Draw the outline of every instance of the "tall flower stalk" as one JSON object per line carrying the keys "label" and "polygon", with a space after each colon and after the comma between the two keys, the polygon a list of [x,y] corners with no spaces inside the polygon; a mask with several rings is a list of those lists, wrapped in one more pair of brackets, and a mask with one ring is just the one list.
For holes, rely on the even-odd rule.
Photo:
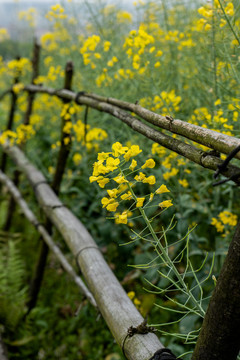
{"label": "tall flower stalk", "polygon": [[[167,234],[173,227],[173,217],[166,229],[162,228],[162,231],[155,231],[154,220],[170,207],[173,205],[172,200],[164,198],[169,195],[170,191],[166,184],[161,184],[157,189],[153,190],[156,183],[156,179],[155,175],[149,173],[150,169],[154,169],[155,165],[155,161],[151,158],[146,160],[142,166],[135,159],[142,151],[138,145],[124,146],[118,142],[112,144],[112,151],[99,153],[98,159],[93,166],[93,173],[90,177],[90,182],[97,182],[101,189],[107,187],[107,196],[103,196],[101,202],[103,207],[111,213],[113,218],[117,224],[126,224],[130,226],[134,235],[130,241],[147,241],[154,251],[154,257],[148,264],[134,265],[134,267],[142,269],[147,269],[154,266],[160,278],[167,280],[169,285],[164,288],[154,285],[147,280],[148,284],[154,289],[149,291],[158,294],[164,294],[167,299],[174,305],[175,308],[157,305],[159,308],[180,314],[180,318],[169,323],[165,324],[155,324],[155,326],[163,326],[179,322],[189,315],[195,316],[198,320],[204,318],[206,309],[205,304],[207,299],[204,296],[202,285],[209,278],[212,271],[214,260],[214,256],[207,275],[204,279],[198,275],[206,263],[208,257],[207,253],[200,266],[199,269],[195,270],[190,259],[190,234],[194,227],[188,231],[185,237],[170,244],[168,243]],[[192,343],[196,341],[200,329],[195,329],[185,334],[174,334],[188,343]],[[144,223],[142,231],[138,232],[134,231],[134,219],[143,218]],[[177,254],[173,255],[169,248],[173,246],[178,249]],[[147,190],[152,192],[142,195],[144,189],[144,184],[147,184]],[[160,209],[151,216],[151,210],[156,207]],[[169,294],[173,291],[179,295],[174,297]],[[184,271],[180,269],[180,263],[184,263]],[[168,332],[160,330],[164,335]]]}

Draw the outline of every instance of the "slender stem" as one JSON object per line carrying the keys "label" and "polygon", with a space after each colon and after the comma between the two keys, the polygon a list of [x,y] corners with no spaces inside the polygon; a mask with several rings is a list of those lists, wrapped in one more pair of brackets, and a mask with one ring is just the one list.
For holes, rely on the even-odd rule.
{"label": "slender stem", "polygon": [[218,0],[219,3],[224,16],[233,34],[235,38],[238,42],[239,46],[240,44],[240,39],[236,33],[229,19],[229,18],[226,13],[223,7],[222,2],[221,0]]}
{"label": "slender stem", "polygon": [[[169,257],[167,252],[159,240],[143,208],[139,206],[139,210],[153,238],[155,244],[159,246],[162,253],[163,260],[164,260],[172,270],[177,278],[182,287],[182,289],[189,297],[192,300],[196,307],[199,311],[199,315],[204,318],[205,312],[202,307],[193,295],[182,278],[170,257]],[[127,184],[128,188],[135,202],[137,202],[137,198],[132,188],[128,182]],[[125,177],[124,173],[122,172],[121,168],[119,168],[121,175]]]}
{"label": "slender stem", "polygon": [[[216,53],[215,34],[215,15],[213,11],[212,22],[211,40],[212,56],[213,65],[214,81],[214,102],[218,99],[219,95],[218,96],[218,92],[217,73],[217,66]],[[212,109],[214,109],[214,104],[212,104]],[[214,115],[214,111],[212,111],[212,116]],[[212,7],[213,5],[213,0],[212,1]]]}

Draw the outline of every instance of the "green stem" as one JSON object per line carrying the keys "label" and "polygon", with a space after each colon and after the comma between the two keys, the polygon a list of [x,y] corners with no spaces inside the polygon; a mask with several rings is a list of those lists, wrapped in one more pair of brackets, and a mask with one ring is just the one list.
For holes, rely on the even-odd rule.
{"label": "green stem", "polygon": [[[196,299],[188,288],[186,284],[179,273],[173,262],[168,255],[167,251],[165,249],[162,245],[157,236],[143,208],[139,207],[140,212],[156,244],[158,244],[161,250],[164,262],[166,262],[172,270],[182,287],[183,291],[187,294],[194,304],[198,310],[199,311],[199,315],[204,318],[205,312],[202,307]],[[135,202],[137,202],[137,198],[132,188],[129,183],[127,183],[129,191],[130,191],[133,198]],[[119,168],[121,175],[125,177],[125,176],[121,169]]]}
{"label": "green stem", "polygon": [[234,36],[237,41],[238,41],[238,42],[240,46],[240,40],[233,27],[223,7],[222,2],[221,0],[218,0],[219,3],[224,16]]}

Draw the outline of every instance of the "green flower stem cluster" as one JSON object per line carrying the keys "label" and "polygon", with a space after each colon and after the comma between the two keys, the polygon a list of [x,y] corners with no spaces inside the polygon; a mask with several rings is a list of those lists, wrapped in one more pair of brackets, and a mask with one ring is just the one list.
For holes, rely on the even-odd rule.
{"label": "green flower stem cluster", "polygon": [[[94,163],[93,170],[93,174],[90,178],[90,182],[96,181],[101,188],[105,188],[105,185],[113,182],[118,184],[118,186],[107,190],[108,197],[104,196],[101,201],[104,208],[111,212],[116,212],[120,204],[127,201],[131,202],[129,206],[121,213],[116,213],[114,216],[116,223],[128,224],[128,218],[132,215],[134,210],[138,208],[141,215],[151,236],[151,242],[156,252],[162,263],[166,265],[168,269],[168,273],[164,274],[160,272],[161,276],[168,278],[174,287],[183,293],[186,297],[186,303],[182,305],[185,310],[192,312],[201,317],[204,317],[205,313],[201,302],[196,299],[191,290],[186,283],[183,274],[179,273],[176,265],[178,256],[173,260],[169,257],[166,233],[164,230],[163,235],[159,238],[152,225],[152,219],[149,218],[145,210],[156,195],[160,195],[170,192],[166,185],[163,184],[153,192],[145,196],[138,197],[135,190],[136,183],[147,183],[152,186],[157,182],[154,175],[148,176],[140,170],[151,169],[155,168],[155,161],[149,158],[141,167],[137,168],[138,164],[136,160],[132,158],[130,166],[127,164],[131,158],[135,157],[142,152],[138,145],[124,146],[121,143],[117,142],[112,145],[112,152],[103,152],[98,154],[98,161]],[[158,206],[162,209],[172,206],[172,200],[165,200],[158,203]],[[199,288],[202,288],[197,278],[191,263],[188,258],[188,265],[185,271],[189,268],[194,277]],[[194,307],[192,309],[186,304],[190,301]],[[145,238],[137,233],[137,238],[145,240]],[[165,242],[160,242],[163,237]],[[186,246],[188,249],[188,240]]]}
{"label": "green flower stem cluster", "polygon": [[[135,193],[133,189],[137,183],[146,183],[153,186],[156,182],[156,179],[154,175],[147,176],[144,172],[138,170],[153,169],[155,166],[155,162],[153,159],[149,159],[137,170],[135,170],[138,164],[136,160],[132,159],[131,163],[127,168],[123,169],[130,159],[136,156],[142,152],[138,145],[132,145],[131,147],[123,146],[118,141],[112,145],[112,152],[103,153],[103,152],[98,154],[98,161],[94,163],[93,175],[90,178],[90,182],[96,181],[101,188],[105,188],[105,185],[111,182],[115,183],[119,186],[107,190],[108,197],[103,197],[101,202],[102,202],[103,207],[112,212],[116,212],[121,202],[126,201],[131,201],[131,205],[121,213],[116,213],[115,218],[116,223],[122,223],[127,224],[129,215],[130,217],[134,208],[139,208],[141,215],[144,207],[153,200],[154,196],[169,192],[166,185],[162,184],[157,190],[148,195],[148,202],[146,202],[146,197],[138,197]],[[164,200],[157,205],[161,208],[167,208],[173,205],[171,200]],[[133,179],[129,179],[137,172]],[[110,178],[110,173],[115,174]]]}

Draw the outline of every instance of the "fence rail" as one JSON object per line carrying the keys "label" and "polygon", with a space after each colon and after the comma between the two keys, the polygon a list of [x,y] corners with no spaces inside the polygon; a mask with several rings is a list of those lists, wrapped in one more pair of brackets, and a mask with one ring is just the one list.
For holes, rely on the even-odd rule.
{"label": "fence rail", "polygon": [[[202,167],[215,171],[219,169],[223,163],[218,154],[214,155],[210,152],[200,150],[194,146],[160,132],[144,123],[140,120],[121,109],[129,110],[140,116],[152,124],[176,134],[181,135],[198,143],[208,147],[220,153],[228,154],[235,149],[240,146],[240,139],[223,134],[185,122],[181,120],[173,119],[156,114],[140,106],[111,98],[105,98],[97,95],[84,93],[78,93],[64,89],[60,90],[34,85],[26,85],[23,90],[34,93],[45,93],[50,95],[54,95],[62,99],[74,101],[80,105],[85,105],[93,108],[99,111],[108,113],[119,119],[130,127],[135,131],[156,142],[168,149],[177,153]],[[219,172],[227,178],[231,178],[236,184],[240,184],[240,168],[231,164]],[[236,158],[240,159],[240,151],[235,154]]]}

